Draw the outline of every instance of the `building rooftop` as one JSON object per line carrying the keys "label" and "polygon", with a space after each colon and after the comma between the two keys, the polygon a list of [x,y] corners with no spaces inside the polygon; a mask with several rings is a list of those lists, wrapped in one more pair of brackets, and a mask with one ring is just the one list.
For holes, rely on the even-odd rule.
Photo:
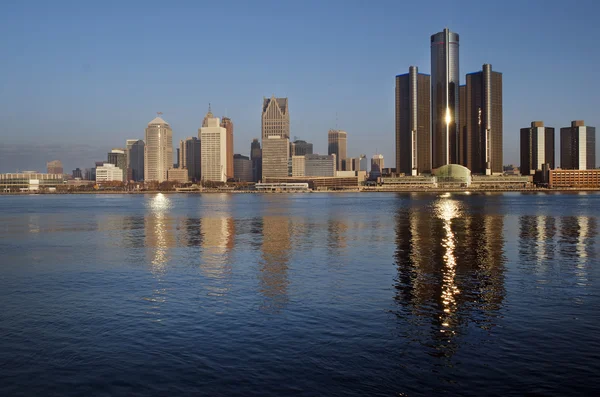
{"label": "building rooftop", "polygon": [[166,126],[170,125],[164,120],[160,117],[157,117],[148,123],[149,127],[151,125],[168,125]]}

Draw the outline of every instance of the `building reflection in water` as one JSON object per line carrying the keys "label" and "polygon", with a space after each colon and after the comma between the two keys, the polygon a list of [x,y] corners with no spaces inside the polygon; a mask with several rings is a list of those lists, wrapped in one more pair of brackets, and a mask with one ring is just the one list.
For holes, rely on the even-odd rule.
{"label": "building reflection in water", "polygon": [[233,218],[226,216],[228,214],[219,212],[210,213],[203,217],[200,224],[202,244],[200,267],[202,274],[211,281],[207,285],[209,290],[208,294],[214,296],[223,296],[231,289],[230,282],[232,271],[232,259],[231,254],[234,247],[235,229],[235,224]]}
{"label": "building reflection in water", "polygon": [[504,298],[504,263],[503,216],[482,212],[470,207],[468,200],[443,196],[436,200],[422,197],[413,197],[407,202],[401,203],[396,215],[396,262],[398,270],[396,301],[401,308],[397,315],[404,326],[415,327],[409,334],[417,336],[420,343],[431,348],[431,356],[451,357],[458,347],[456,337],[467,324],[474,324],[485,330],[493,326]]}
{"label": "building reflection in water", "polygon": [[290,217],[283,215],[264,215],[260,226],[262,234],[261,258],[259,262],[259,286],[261,294],[265,297],[260,309],[270,312],[277,312],[286,306],[288,301],[288,268],[290,259],[291,251]]}

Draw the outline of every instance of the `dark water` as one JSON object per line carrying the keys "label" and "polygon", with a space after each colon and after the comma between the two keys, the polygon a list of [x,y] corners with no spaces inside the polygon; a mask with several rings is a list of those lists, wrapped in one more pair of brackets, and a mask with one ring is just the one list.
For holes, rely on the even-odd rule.
{"label": "dark water", "polygon": [[599,194],[505,194],[483,195],[367,194],[274,195],[37,196],[0,197],[0,396],[183,395],[359,395],[597,395],[600,387],[600,240],[598,236]]}

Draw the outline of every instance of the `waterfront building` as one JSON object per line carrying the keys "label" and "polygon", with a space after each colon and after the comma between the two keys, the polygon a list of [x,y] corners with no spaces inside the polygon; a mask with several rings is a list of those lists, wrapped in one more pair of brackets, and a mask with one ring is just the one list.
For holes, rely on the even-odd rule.
{"label": "waterfront building", "polygon": [[80,168],[76,168],[76,169],[72,171],[72,176],[74,179],[77,178],[83,179],[82,170]]}
{"label": "waterfront building", "polygon": [[600,188],[600,169],[587,169],[583,170],[571,169],[568,170],[561,169],[557,170],[548,170],[548,188],[560,188],[579,189],[592,188],[596,189]]}
{"label": "waterfront building", "polygon": [[293,156],[292,157],[292,176],[295,177],[300,177],[305,176],[305,167],[306,159],[305,155],[295,155]]}
{"label": "waterfront building", "polygon": [[55,190],[56,188],[64,183],[64,175],[61,173],[57,174],[41,173],[33,171],[24,171],[26,172],[0,174],[0,192],[7,192],[31,191],[50,190]]}
{"label": "waterfront building", "polygon": [[144,163],[144,173],[145,181],[153,181],[162,182],[167,180],[167,173],[173,164],[173,153],[172,130],[169,124],[160,117],[157,117],[149,122],[145,132]]}
{"label": "waterfront building", "polygon": [[285,137],[275,136],[269,136],[263,139],[262,158],[262,180],[266,177],[288,177],[289,144],[289,139]]}
{"label": "waterfront building", "polygon": [[416,175],[431,172],[431,142],[430,89],[431,77],[426,74],[418,73],[418,67],[410,66],[408,74],[396,76],[396,155],[396,170],[407,175]]}
{"label": "waterfront building", "polygon": [[188,179],[191,181],[201,181],[201,140],[195,137],[191,137],[180,141],[179,155],[178,168],[185,168],[188,173]]}
{"label": "waterfront building", "polygon": [[368,171],[368,160],[365,154],[361,154],[359,157],[359,171]]}
{"label": "waterfront building", "polygon": [[551,169],[555,169],[555,129],[551,127],[545,127],[543,121],[533,121],[530,127],[520,129],[520,173],[523,175],[534,175],[541,170],[545,164]]}
{"label": "waterfront building", "polygon": [[586,126],[583,120],[577,120],[572,122],[570,127],[565,127],[560,129],[560,142],[561,164],[561,169],[586,170],[590,170],[596,168],[596,150],[595,127]]}
{"label": "waterfront building", "polygon": [[315,190],[328,190],[347,189],[349,188],[356,189],[359,183],[359,179],[357,176],[347,177],[314,177],[307,176],[303,177],[299,177],[265,178],[265,183],[307,183],[309,188]]}
{"label": "waterfront building", "polygon": [[259,139],[254,138],[251,144],[250,158],[252,162],[253,178],[254,182],[260,181],[262,177],[262,151]]}
{"label": "waterfront building", "polygon": [[290,135],[290,123],[288,103],[288,98],[276,98],[274,95],[270,98],[263,98],[262,119],[262,132],[263,146],[264,144],[264,140],[272,136],[280,137],[289,139]]}
{"label": "waterfront building", "polygon": [[459,109],[463,117],[459,120],[460,126],[458,137],[458,146],[459,156],[457,160],[470,169],[472,173],[486,175],[503,173],[503,118],[502,73],[492,71],[491,64],[484,64],[480,72],[471,73],[466,75],[466,85],[459,90],[464,96],[460,102],[465,109]]}
{"label": "waterfront building", "polygon": [[234,146],[233,148],[234,140],[233,131],[234,127],[233,123],[230,118],[226,117],[222,117],[221,123],[221,127],[225,128],[226,132],[226,174],[227,178],[234,178]]}
{"label": "waterfront building", "polygon": [[328,155],[335,155],[337,164],[336,165],[336,170],[340,171],[344,170],[343,163],[347,156],[347,132],[340,130],[330,129],[328,132]]}
{"label": "waterfront building", "polygon": [[122,181],[127,181],[127,162],[126,149],[113,149],[109,152],[107,157],[108,163],[112,164],[121,169],[123,176]]}
{"label": "waterfront building", "polygon": [[384,167],[384,156],[381,154],[376,154],[372,157],[371,162],[371,168],[370,177],[373,178],[379,177],[382,175],[382,171]]}
{"label": "waterfront building", "polygon": [[432,168],[437,168],[444,165],[458,163],[458,147],[457,132],[459,120],[459,35],[446,28],[442,31],[431,36],[431,104]]}
{"label": "waterfront building", "polygon": [[126,142],[127,168],[132,169],[132,181],[144,181],[144,152],[145,144],[143,140],[139,139],[127,139]]}
{"label": "waterfront building", "polygon": [[244,156],[240,154],[233,154],[234,176],[234,180],[241,182],[253,182],[252,164],[252,160],[250,160],[248,156]]}
{"label": "waterfront building", "polygon": [[63,166],[61,161],[59,160],[52,160],[54,161],[47,162],[47,173],[50,174],[63,174]]}
{"label": "waterfront building", "polygon": [[307,154],[313,154],[313,144],[305,141],[303,140],[295,140],[295,141],[291,143],[290,154],[292,156],[303,156]]}
{"label": "waterfront building", "polygon": [[97,183],[114,181],[118,181],[123,182],[123,171],[118,167],[111,163],[106,162],[101,166],[96,166],[96,181]]}
{"label": "waterfront building", "polygon": [[172,168],[168,170],[167,175],[167,180],[171,182],[185,183],[189,182],[188,171],[187,169],[183,168]]}
{"label": "waterfront building", "polygon": [[210,108],[203,122],[203,127],[200,128],[199,132],[201,143],[201,181],[226,182],[227,180],[226,169],[227,165],[226,161],[227,157],[227,132],[225,128],[221,126],[219,118],[213,116]]}
{"label": "waterfront building", "polygon": [[336,177],[336,162],[336,155],[325,155],[313,154],[311,155],[305,155],[304,176],[311,177]]}

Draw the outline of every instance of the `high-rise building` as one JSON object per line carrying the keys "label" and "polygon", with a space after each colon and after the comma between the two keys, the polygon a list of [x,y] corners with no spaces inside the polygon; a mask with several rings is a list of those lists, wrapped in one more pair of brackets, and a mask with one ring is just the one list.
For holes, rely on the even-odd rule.
{"label": "high-rise building", "polygon": [[83,179],[82,170],[80,168],[76,168],[76,169],[72,171],[72,177],[74,178],[78,178]]}
{"label": "high-rise building", "polygon": [[596,168],[596,154],[595,127],[586,126],[583,120],[577,120],[572,122],[570,127],[560,128],[560,137],[561,169],[567,169],[590,170]]}
{"label": "high-rise building", "polygon": [[241,182],[253,182],[252,166],[252,162],[248,156],[244,156],[240,154],[234,154],[233,158],[234,170],[234,180]]}
{"label": "high-rise building", "polygon": [[307,154],[313,154],[313,144],[305,141],[303,140],[295,140],[294,142],[290,144],[291,146],[290,154],[293,156],[303,156]]}
{"label": "high-rise building", "polygon": [[332,177],[336,176],[336,166],[337,160],[335,155],[326,155],[312,154],[310,155],[305,155],[305,167],[304,176],[317,177]]}
{"label": "high-rise building", "polygon": [[173,163],[173,153],[172,130],[169,124],[160,117],[155,117],[148,125],[145,131],[144,164],[144,173],[145,181],[152,181],[163,182],[168,180],[167,170],[172,167]]}
{"label": "high-rise building", "polygon": [[277,98],[274,95],[270,98],[263,98],[262,119],[262,132],[263,146],[265,138],[272,136],[276,136],[289,139],[290,133],[290,123],[288,103],[288,98]]}
{"label": "high-rise building", "polygon": [[145,144],[143,140],[131,139],[127,139],[126,144],[127,159],[128,165],[126,166],[132,170],[132,177],[134,181],[144,181],[144,150]]}
{"label": "high-rise building", "polygon": [[273,136],[269,136],[263,139],[262,158],[262,179],[269,177],[287,177],[289,173],[288,167],[289,151],[289,140],[287,137]]}
{"label": "high-rise building", "polygon": [[531,127],[520,129],[520,173],[523,175],[535,175],[537,171],[541,171],[544,164],[548,164],[550,169],[555,169],[555,129],[551,127],[544,127],[543,121],[535,121],[531,123]]}
{"label": "high-rise building", "polygon": [[123,176],[122,181],[127,181],[127,161],[126,150],[117,148],[112,150],[108,154],[107,158],[107,162],[114,165],[122,170]]}
{"label": "high-rise building", "polygon": [[444,165],[458,163],[458,136],[457,131],[459,123],[459,35],[446,28],[442,31],[431,36],[431,107],[432,129],[431,133],[432,139],[432,168],[436,169]]}
{"label": "high-rise building", "polygon": [[292,176],[295,177],[301,177],[305,176],[305,162],[306,158],[305,155],[293,155],[292,158]]}
{"label": "high-rise building", "polygon": [[253,181],[257,182],[261,180],[262,176],[262,151],[259,139],[254,139],[251,143],[251,147],[250,158],[252,162],[253,176]]}
{"label": "high-rise building", "polygon": [[368,171],[368,160],[365,154],[361,154],[359,157],[359,169],[356,170],[358,171]]}
{"label": "high-rise building", "polygon": [[431,172],[431,157],[430,92],[430,75],[418,73],[418,67],[410,66],[408,74],[396,76],[396,171],[408,175],[416,175]]}
{"label": "high-rise building", "polygon": [[234,153],[233,141],[234,143],[233,131],[234,125],[230,118],[224,116],[221,121],[221,127],[226,129],[227,140],[226,159],[226,172],[227,178],[234,178],[234,157],[233,159]]}
{"label": "high-rise building", "polygon": [[347,132],[340,130],[330,129],[328,132],[328,155],[335,154],[336,158],[336,170],[340,171],[344,170],[343,165],[347,156]]}
{"label": "high-rise building", "polygon": [[384,168],[384,156],[381,154],[376,154],[372,157],[371,164],[371,177],[376,177],[381,176],[383,168]]}
{"label": "high-rise building", "polygon": [[210,108],[199,131],[201,143],[201,181],[227,182],[226,166],[227,152],[227,130],[221,126],[219,118],[213,116]]}
{"label": "high-rise building", "polygon": [[63,174],[63,166],[61,161],[59,160],[52,160],[54,161],[47,162],[47,173],[50,174]]}
{"label": "high-rise building", "polygon": [[465,142],[463,146],[459,143],[459,153],[461,148],[464,150],[464,165],[471,170],[473,174],[482,174],[487,175],[503,173],[503,122],[502,87],[502,73],[494,72],[490,64],[484,64],[480,72],[467,74],[464,92],[465,98],[463,102],[466,109],[460,111],[465,115],[465,119],[460,120],[460,125],[466,126],[466,137],[461,137],[459,132],[459,141]]}
{"label": "high-rise building", "polygon": [[185,168],[188,172],[188,181],[200,181],[201,177],[201,140],[195,137],[191,137],[180,141],[178,168]]}

